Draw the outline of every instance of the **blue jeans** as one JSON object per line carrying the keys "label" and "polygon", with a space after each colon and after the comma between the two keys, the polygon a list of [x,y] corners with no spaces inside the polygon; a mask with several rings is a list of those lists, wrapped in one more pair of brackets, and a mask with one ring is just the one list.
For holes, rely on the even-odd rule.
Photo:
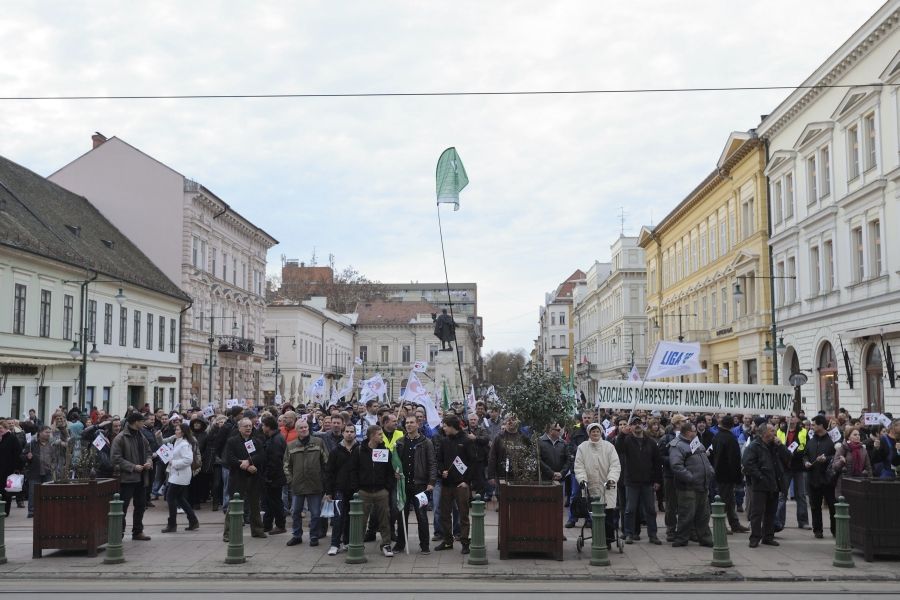
{"label": "blue jeans", "polygon": [[794,494],[796,505],[798,526],[804,525],[809,526],[809,519],[807,507],[806,490],[806,479],[804,471],[788,471],[784,473],[783,487],[786,491],[779,494],[778,501],[774,523],[776,529],[780,529],[784,527],[786,522],[786,506],[788,498],[788,490],[791,484],[793,484]]}
{"label": "blue jeans", "polygon": [[39,480],[32,477],[28,477],[28,498],[27,515],[34,515],[34,489],[35,485],[52,481],[52,473],[48,473],[44,475],[39,475]]}
{"label": "blue jeans", "polygon": [[[440,514],[441,494],[442,482],[439,478],[436,482],[432,495],[433,529],[435,535],[443,535],[442,528],[440,522]],[[455,536],[460,534],[459,510],[454,506],[452,514],[453,534]]]}
{"label": "blue jeans", "polygon": [[312,494],[308,495],[293,495],[291,510],[292,524],[292,533],[293,537],[298,538],[302,537],[302,514],[304,502],[310,514],[309,528],[310,532],[310,540],[317,540],[319,531],[319,517],[321,509],[322,494]]}
{"label": "blue jeans", "polygon": [[655,495],[652,484],[640,484],[636,485],[626,485],[626,504],[624,518],[624,532],[626,536],[634,536],[636,520],[642,512],[647,526],[647,533],[650,538],[655,538],[657,534]]}

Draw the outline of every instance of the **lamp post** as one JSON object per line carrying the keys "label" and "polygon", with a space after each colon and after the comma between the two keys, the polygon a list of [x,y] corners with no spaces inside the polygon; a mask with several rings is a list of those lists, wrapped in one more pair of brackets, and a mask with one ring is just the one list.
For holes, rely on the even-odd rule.
{"label": "lamp post", "polygon": [[214,320],[219,320],[229,318],[233,319],[232,332],[232,336],[236,335],[238,327],[236,321],[231,317],[222,316],[218,317],[211,315],[207,317],[204,315],[200,315],[200,330],[203,331],[203,319],[208,318],[210,322],[210,326],[208,338],[209,355],[208,360],[208,403],[212,405],[213,399],[213,369],[217,364],[214,359],[214,344],[215,340],[214,329]]}
{"label": "lamp post", "polygon": [[295,336],[287,335],[278,335],[278,331],[276,328],[274,336],[265,336],[274,339],[273,357],[275,363],[273,373],[275,380],[275,395],[279,394],[278,383],[280,372],[278,361],[279,356],[278,349],[278,339],[283,338],[292,338],[292,349],[297,349],[297,344]]}
{"label": "lamp post", "polygon": [[[678,317],[678,328],[679,332],[678,339],[679,342],[683,342],[684,339],[682,327],[682,317],[697,317],[696,313],[679,313],[664,313],[663,316]],[[652,321],[654,329],[659,329],[660,325],[655,319]]]}
{"label": "lamp post", "polygon": [[[772,293],[771,312],[771,341],[773,345],[777,341],[774,352],[767,336],[763,352],[765,356],[773,361],[772,369],[773,375],[773,385],[778,385],[778,357],[783,355],[786,349],[783,341],[783,337],[779,337],[777,331],[776,310],[774,300],[774,293]],[[735,281],[733,292],[734,301],[741,302],[744,298],[745,294],[741,289],[739,281]],[[796,280],[796,276],[772,276],[754,275],[754,279],[758,278],[771,280],[782,279]],[[747,276],[742,275],[735,278],[739,280],[746,279]]]}
{"label": "lamp post", "polygon": [[[87,360],[89,356],[94,362],[100,354],[96,346],[95,340],[91,338],[92,347],[89,353],[87,348],[90,325],[87,321],[85,312],[88,304],[88,287],[90,283],[123,283],[119,280],[98,280],[99,274],[94,272],[93,276],[84,280],[64,280],[63,283],[76,283],[80,284],[79,330],[69,353],[72,358],[76,360],[80,359],[79,372],[79,408],[83,411],[85,407]],[[121,287],[115,297],[121,307],[124,303],[126,298]]]}

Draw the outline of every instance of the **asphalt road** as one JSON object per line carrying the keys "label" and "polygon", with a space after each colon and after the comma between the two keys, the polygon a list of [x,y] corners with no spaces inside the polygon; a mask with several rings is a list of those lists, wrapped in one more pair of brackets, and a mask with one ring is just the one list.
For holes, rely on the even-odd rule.
{"label": "asphalt road", "polygon": [[96,581],[10,581],[2,585],[1,597],[26,596],[30,599],[52,598],[64,593],[66,600],[87,600],[110,595],[152,594],[153,598],[172,598],[189,593],[192,599],[245,600],[249,597],[292,595],[299,598],[327,595],[345,595],[349,597],[400,600],[423,599],[489,598],[495,600],[560,595],[593,598],[622,598],[627,595],[628,600],[662,599],[675,596],[710,597],[738,596],[742,599],[768,598],[776,594],[781,597],[839,597],[846,600],[880,597],[900,597],[900,583],[837,582],[765,583],[645,583],[626,584],[599,580],[591,582],[579,581],[548,584],[508,580],[463,582],[442,580],[410,580],[368,579],[364,576],[357,575],[345,580],[310,580],[288,582],[179,580],[148,582],[132,581],[120,584],[110,580]]}

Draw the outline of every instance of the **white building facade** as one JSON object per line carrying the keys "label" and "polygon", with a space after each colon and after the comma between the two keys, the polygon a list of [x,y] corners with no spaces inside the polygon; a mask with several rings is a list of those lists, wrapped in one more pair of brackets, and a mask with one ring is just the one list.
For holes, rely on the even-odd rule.
{"label": "white building facade", "polygon": [[900,351],[900,239],[900,159],[900,104],[897,85],[900,81],[900,10],[897,3],[887,3],[804,82],[804,86],[830,85],[851,86],[796,90],[762,121],[757,133],[768,143],[767,175],[769,186],[773,275],[795,279],[775,279],[776,326],[787,347],[780,371],[784,382],[792,372],[805,372],[809,381],[802,387],[803,406],[807,414],[822,410],[832,414],[842,407],[851,413],[900,411],[900,393],[890,377],[889,351],[896,357]]}
{"label": "white building facade", "polygon": [[311,400],[304,394],[313,381],[321,375],[326,377],[328,398],[332,387],[340,388],[342,380],[348,375],[353,364],[355,332],[350,316],[339,314],[327,309],[325,297],[314,297],[307,301],[299,302],[281,301],[269,304],[266,308],[263,373],[262,386],[265,404],[276,403],[276,396],[280,396],[281,401],[295,406],[301,402],[305,403]]}
{"label": "white building facade", "polygon": [[51,180],[88,198],[179,286],[195,300],[182,321],[182,371],[180,401],[185,404],[223,403],[234,397],[256,405],[263,399],[261,386],[264,334],[266,253],[277,241],[245,218],[207,188],[115,137],[108,139],[98,134],[94,138],[94,148],[50,176]]}
{"label": "white building facade", "polygon": [[[0,239],[0,415],[21,418],[32,408],[45,423],[57,408],[76,405],[87,412],[94,407],[122,416],[129,405],[140,409],[146,404],[169,411],[177,405],[180,376],[180,319],[191,300],[86,200],[19,166],[0,157],[0,211],[4,223]],[[87,373],[82,387],[81,369]]]}

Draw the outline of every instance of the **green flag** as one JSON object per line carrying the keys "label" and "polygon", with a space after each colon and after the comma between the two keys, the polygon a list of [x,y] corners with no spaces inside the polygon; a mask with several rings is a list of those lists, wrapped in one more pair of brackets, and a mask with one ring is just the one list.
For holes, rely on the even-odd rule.
{"label": "green flag", "polygon": [[436,194],[438,203],[454,203],[454,210],[459,210],[459,193],[469,182],[465,169],[454,147],[450,147],[443,152],[438,161],[436,169]]}
{"label": "green flag", "polygon": [[401,460],[397,452],[395,451],[390,451],[390,458],[393,469],[401,476],[396,483],[396,503],[398,510],[403,510],[406,504],[405,477]]}
{"label": "green flag", "polygon": [[444,411],[448,411],[450,407],[449,393],[446,381],[445,380],[443,384],[442,397],[442,406]]}

